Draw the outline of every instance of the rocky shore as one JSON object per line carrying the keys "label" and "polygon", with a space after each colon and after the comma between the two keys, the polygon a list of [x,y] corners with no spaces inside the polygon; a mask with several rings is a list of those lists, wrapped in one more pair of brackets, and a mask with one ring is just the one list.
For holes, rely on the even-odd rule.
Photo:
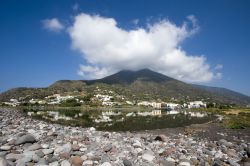
{"label": "rocky shore", "polygon": [[20,166],[31,165],[42,166],[55,166],[59,165],[66,166],[90,166],[94,165],[109,166],[133,166],[152,166],[156,165],[167,166],[175,166],[173,165],[187,166],[196,165],[207,166],[211,165],[218,166],[230,165],[237,166],[241,165],[246,166],[250,166],[250,144],[249,140],[239,138],[234,140],[221,139],[217,140],[211,140],[204,137],[200,137],[196,135],[180,133],[171,134],[165,133],[165,135],[158,133],[157,134],[144,132],[133,133],[127,132],[123,133],[98,131],[94,128],[87,128],[64,126],[56,124],[51,124],[26,117],[21,113],[15,110],[6,109],[0,108],[0,166],[10,166],[15,165]]}

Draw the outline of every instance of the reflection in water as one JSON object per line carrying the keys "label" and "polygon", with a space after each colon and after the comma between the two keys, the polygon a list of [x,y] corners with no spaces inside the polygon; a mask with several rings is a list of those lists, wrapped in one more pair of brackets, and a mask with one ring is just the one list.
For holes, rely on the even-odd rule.
{"label": "reflection in water", "polygon": [[151,111],[133,112],[113,111],[91,112],[87,113],[76,111],[77,112],[71,111],[66,112],[54,111],[46,111],[28,112],[27,114],[30,116],[38,115],[45,119],[60,122],[60,120],[70,121],[70,125],[75,123],[82,124],[78,122],[88,122],[88,124],[97,128],[101,130],[120,131],[132,131],[143,130],[158,129],[172,127],[180,127],[189,125],[194,124],[204,123],[215,119],[215,116],[207,113],[198,111],[194,112],[186,110],[170,110],[166,111],[162,110],[153,110]]}

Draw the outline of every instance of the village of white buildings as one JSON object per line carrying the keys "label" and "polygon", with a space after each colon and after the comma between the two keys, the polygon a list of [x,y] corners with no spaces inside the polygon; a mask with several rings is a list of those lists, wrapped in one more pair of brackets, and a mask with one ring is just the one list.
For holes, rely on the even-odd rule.
{"label": "village of white buildings", "polygon": [[[90,99],[91,102],[98,103],[99,106],[108,107],[122,106],[126,105],[147,107],[151,107],[155,109],[160,109],[175,110],[183,108],[206,108],[207,106],[206,102],[200,101],[191,101],[181,104],[173,102],[146,101],[142,100],[138,101],[131,101],[129,100],[124,96],[118,94],[113,91],[107,90],[100,90],[97,86],[96,89]],[[35,99],[33,98],[28,100],[24,100],[24,96],[18,99],[11,98],[8,102],[3,102],[2,105],[5,105],[15,107],[24,104],[24,103],[32,105],[59,105],[70,100],[72,101],[72,100],[79,104],[84,106],[86,103],[86,101],[84,101],[83,97],[78,95],[60,94],[55,94],[48,96],[43,99]]]}

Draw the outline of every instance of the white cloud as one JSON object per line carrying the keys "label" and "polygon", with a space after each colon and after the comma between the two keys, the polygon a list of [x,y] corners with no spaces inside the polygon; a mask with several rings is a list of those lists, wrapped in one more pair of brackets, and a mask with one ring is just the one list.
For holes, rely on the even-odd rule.
{"label": "white cloud", "polygon": [[207,82],[218,77],[221,74],[212,72],[205,56],[201,55],[191,55],[185,52],[181,47],[181,42],[196,33],[199,29],[196,18],[193,16],[187,16],[188,21],[184,22],[181,26],[178,26],[168,20],[161,20],[155,23],[146,25],[148,27],[126,30],[118,27],[115,19],[102,17],[98,15],[90,15],[83,13],[75,17],[73,25],[69,28],[69,32],[72,42],[72,47],[76,50],[80,51],[85,61],[80,67],[78,74],[82,76],[86,79],[100,78],[124,69],[133,70],[137,70],[147,68],[157,71],[174,78],[185,81],[194,82]]}
{"label": "white cloud", "polygon": [[44,28],[49,30],[51,31],[58,32],[64,29],[64,27],[62,23],[56,18],[51,18],[53,19],[48,19],[42,20],[43,26]]}
{"label": "white cloud", "polygon": [[223,65],[222,64],[218,64],[215,66],[215,70],[218,70],[223,69]]}

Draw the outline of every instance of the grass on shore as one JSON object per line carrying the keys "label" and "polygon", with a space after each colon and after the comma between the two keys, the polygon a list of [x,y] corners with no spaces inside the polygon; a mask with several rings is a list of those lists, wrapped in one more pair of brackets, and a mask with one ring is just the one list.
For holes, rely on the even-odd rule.
{"label": "grass on shore", "polygon": [[239,129],[250,128],[250,108],[230,108],[226,109],[210,108],[205,108],[201,109],[193,109],[193,111],[199,110],[200,111],[210,112],[216,114],[218,114],[224,116],[224,120],[222,121],[222,125],[227,128],[234,129]]}

